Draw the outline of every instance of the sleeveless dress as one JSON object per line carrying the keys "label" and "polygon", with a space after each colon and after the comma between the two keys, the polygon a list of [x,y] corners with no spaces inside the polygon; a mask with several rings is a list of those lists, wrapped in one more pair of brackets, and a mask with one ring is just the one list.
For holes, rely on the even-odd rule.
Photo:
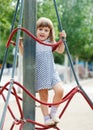
{"label": "sleeveless dress", "polygon": [[[35,74],[36,72],[35,83],[36,91],[40,90],[41,89],[50,89],[57,83],[61,81],[61,80],[55,66],[54,59],[52,51],[52,47],[50,46],[46,46],[37,42],[36,45],[36,70]],[[49,43],[49,40],[44,41],[47,43]]]}

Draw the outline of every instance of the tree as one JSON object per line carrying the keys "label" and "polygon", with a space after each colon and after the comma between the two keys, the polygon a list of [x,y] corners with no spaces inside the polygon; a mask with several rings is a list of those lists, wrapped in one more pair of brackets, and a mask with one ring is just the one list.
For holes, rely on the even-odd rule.
{"label": "tree", "polygon": [[[91,59],[92,56],[93,44],[92,38],[93,32],[93,7],[92,9],[93,2],[92,0],[88,0],[88,3],[87,0],[56,0],[58,8],[59,13],[61,20],[62,25],[65,30],[67,34],[67,42],[71,55],[73,55],[75,57],[79,56],[78,57],[85,60],[90,59]],[[0,44],[5,44],[10,33],[10,29],[14,12],[16,3],[16,0],[4,0],[2,1],[0,0],[0,36]],[[37,18],[42,17],[42,16],[50,18],[53,22],[54,25],[57,38],[58,38],[59,34],[58,27],[58,23],[57,19],[53,2],[53,0],[37,0]],[[61,56],[57,57],[59,56],[56,54],[54,54],[56,58],[61,60]],[[90,49],[91,47],[92,49]],[[57,61],[59,60],[55,60]]]}
{"label": "tree", "polygon": [[13,5],[13,1],[16,1],[14,0],[2,0],[4,1],[0,0],[0,30],[2,33],[2,40],[4,43],[7,39],[9,35],[12,21],[13,17],[14,9],[15,9],[15,5]]}
{"label": "tree", "polygon": [[[65,0],[60,1],[58,0],[60,6],[61,3],[64,9],[64,11],[62,17],[62,22],[63,26],[65,29],[67,33],[67,36],[68,46],[72,55],[75,56],[79,56],[80,58],[83,57],[85,59],[87,59],[86,56],[86,48],[87,47],[87,50],[87,54],[93,54],[89,52],[92,50],[88,48],[90,47],[88,47],[87,46],[90,46],[93,48],[92,38],[93,30],[92,32],[93,28],[93,11],[92,7],[93,1],[89,0],[87,3],[87,0],[82,1],[80,0],[75,0],[63,1]],[[88,55],[87,55],[88,57],[92,55]]]}
{"label": "tree", "polygon": [[[3,62],[5,50],[6,49],[5,45],[10,34],[10,30],[12,25],[11,26],[12,22],[12,21],[15,9],[16,1],[17,0],[4,0],[2,1],[0,0],[0,50],[3,50],[1,51],[0,52],[0,61]],[[12,45],[9,49],[8,54],[7,63],[12,63],[13,59],[12,51],[13,47]]]}

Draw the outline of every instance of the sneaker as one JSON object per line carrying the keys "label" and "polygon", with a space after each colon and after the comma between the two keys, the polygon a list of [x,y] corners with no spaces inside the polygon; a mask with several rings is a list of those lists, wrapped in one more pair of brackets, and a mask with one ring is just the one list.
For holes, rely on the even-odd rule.
{"label": "sneaker", "polygon": [[56,115],[51,115],[52,120],[56,123],[60,122],[60,121],[59,117],[55,114]]}
{"label": "sneaker", "polygon": [[45,121],[45,125],[54,125],[56,123],[51,119],[49,119]]}

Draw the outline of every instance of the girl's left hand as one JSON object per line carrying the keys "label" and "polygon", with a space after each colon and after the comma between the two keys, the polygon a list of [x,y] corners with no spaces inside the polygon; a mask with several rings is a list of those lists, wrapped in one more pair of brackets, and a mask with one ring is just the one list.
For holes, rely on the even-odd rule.
{"label": "girl's left hand", "polygon": [[64,29],[61,33],[60,31],[60,39],[65,38],[66,38],[66,33]]}

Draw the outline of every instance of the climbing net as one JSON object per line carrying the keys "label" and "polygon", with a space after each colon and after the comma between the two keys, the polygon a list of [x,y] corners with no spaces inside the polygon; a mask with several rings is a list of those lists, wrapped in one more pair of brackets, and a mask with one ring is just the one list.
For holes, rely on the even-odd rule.
{"label": "climbing net", "polygon": [[[93,104],[92,102],[79,84],[73,68],[73,65],[70,56],[68,48],[66,43],[64,40],[64,42],[68,56],[68,57],[70,61],[72,70],[77,83],[77,86],[72,89],[69,93],[64,96],[60,102],[54,103],[48,103],[42,102],[28,91],[25,86],[22,85],[14,80],[14,73],[15,65],[16,67],[15,61],[17,57],[17,55],[15,52],[14,68],[12,73],[12,77],[9,82],[7,82],[4,86],[0,87],[0,98],[4,99],[5,105],[3,113],[1,122],[0,123],[0,129],[3,130],[5,124],[5,120],[6,118],[2,118],[6,116],[8,114],[4,113],[8,110],[11,117],[13,121],[12,122],[9,130],[13,130],[17,125],[19,128],[19,130],[22,130],[24,126],[26,123],[30,123],[35,125],[35,129],[38,130],[43,130],[53,128],[57,130],[60,130],[57,125],[49,126],[45,126],[45,125],[30,119],[25,119],[22,107],[23,98],[17,94],[16,87],[20,87],[22,90],[24,92],[32,99],[36,102],[42,104],[49,106],[57,105],[60,104],[65,103],[65,104],[59,115],[59,118],[62,118],[62,114],[63,115],[71,100],[76,93],[80,93],[85,99],[91,108],[93,109]],[[17,47],[15,48],[18,48],[18,44],[17,44],[19,39],[20,31],[22,31],[29,35],[31,37],[39,43],[44,45],[51,46],[55,48],[61,43],[61,40],[54,44],[50,44],[44,43],[37,39],[31,32],[24,28],[19,26],[20,27],[13,29],[12,27],[11,31],[12,30],[6,45],[6,49],[7,51],[11,43]],[[8,104],[10,95],[12,95],[14,99],[15,97],[16,103],[16,108],[18,108],[18,112],[16,115],[14,112],[11,105],[9,103]],[[24,0],[20,0],[22,1],[20,15],[20,20],[19,25],[21,25],[22,20],[22,16],[23,6]],[[14,35],[18,30],[17,40],[18,41],[13,43],[11,42]],[[2,72],[1,70],[0,81],[1,79]],[[5,94],[7,91],[7,99],[5,95]],[[56,7],[56,5],[55,3],[56,12],[58,12]],[[58,19],[59,24],[60,22],[59,16]],[[17,7],[18,9],[18,5],[17,3]],[[6,54],[7,56],[7,52],[6,50]],[[19,2],[19,0],[18,0],[18,4]],[[54,4],[55,2],[55,0],[54,0]],[[58,17],[58,13],[57,14]],[[3,123],[3,127],[2,125]],[[62,32],[62,29],[61,30]]]}
{"label": "climbing net", "polygon": [[[51,104],[53,103],[48,103],[42,102],[39,100],[29,92],[26,88],[26,87],[15,81],[14,80],[13,85],[12,91],[11,93],[14,97],[16,101],[16,110],[18,107],[18,112],[20,112],[15,115],[13,111],[9,105],[8,106],[7,108],[13,120],[12,124],[11,125],[9,130],[13,130],[15,126],[19,126],[19,130],[22,130],[26,122],[27,123],[31,123],[35,125],[36,126],[35,129],[37,130],[41,130],[53,128],[57,130],[61,130],[56,126],[55,125],[53,126],[47,126],[38,122],[34,121],[30,119],[25,119],[22,108],[22,104],[21,106],[23,100],[22,97],[17,94],[16,87],[20,87],[28,96],[37,102],[41,104],[47,105],[49,106],[56,105],[64,103],[66,103],[63,109],[62,108],[60,115],[59,113],[59,118],[61,118],[69,104],[74,95],[78,92],[83,96],[91,107],[93,110],[93,107],[88,101],[84,94],[78,87],[79,86],[77,86],[71,90],[68,94],[66,94],[60,102],[55,103]],[[6,99],[4,93],[6,91],[8,91],[8,87],[11,81],[9,82],[8,82],[2,87],[0,91],[0,95],[4,101],[5,103]],[[19,114],[19,119],[18,117]]]}
{"label": "climbing net", "polygon": [[[34,121],[30,119],[25,119],[23,112],[22,105],[22,101],[23,101],[22,97],[17,94],[16,87],[20,87],[27,95],[38,103],[50,106],[56,105],[60,104],[65,103],[65,104],[59,115],[59,118],[61,118],[69,104],[74,95],[79,92],[85,99],[93,110],[93,106],[89,101],[87,97],[83,91],[77,86],[72,89],[69,93],[64,96],[60,102],[54,103],[46,103],[41,101],[29,92],[26,88],[26,87],[17,82],[12,79],[3,86],[1,87],[0,91],[0,95],[3,99],[5,103],[6,101],[6,99],[4,94],[6,90],[8,92],[9,88],[8,90],[10,84],[11,84],[12,81],[12,87],[11,96],[12,94],[16,101],[16,106],[18,109],[19,113],[19,117],[16,117],[16,116],[13,111],[11,107],[10,108],[9,103],[7,107],[7,108],[13,120],[13,121],[10,127],[10,130],[13,130],[15,126],[19,126],[19,130],[22,130],[25,124],[27,123],[31,123],[35,125],[35,129],[38,130],[48,129],[53,128],[57,130],[60,130],[60,128],[59,128],[55,125],[51,126],[47,126],[38,122]],[[22,27],[17,27],[19,28],[15,28],[10,35],[6,45],[7,49],[10,46],[12,38],[16,32],[20,29],[21,30],[37,41],[41,44],[48,45],[48,44],[42,42],[37,39],[31,32],[26,29]],[[60,41],[58,41],[58,42],[53,45],[54,44],[49,44],[49,46],[56,46],[60,44]],[[15,45],[17,44],[12,44]],[[18,116],[18,113],[17,114]]]}

